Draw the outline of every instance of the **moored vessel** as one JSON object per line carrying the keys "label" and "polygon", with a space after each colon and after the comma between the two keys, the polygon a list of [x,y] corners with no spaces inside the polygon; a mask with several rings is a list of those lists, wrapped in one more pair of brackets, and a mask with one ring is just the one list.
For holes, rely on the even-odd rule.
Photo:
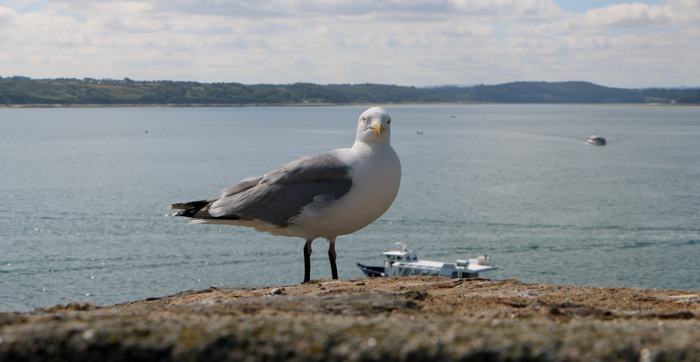
{"label": "moored vessel", "polygon": [[396,244],[399,249],[382,253],[385,258],[384,266],[367,266],[357,262],[358,267],[369,277],[405,276],[414,275],[420,275],[441,276],[451,278],[469,278],[478,277],[479,273],[499,269],[499,267],[490,265],[490,258],[485,255],[473,259],[463,260],[458,260],[454,263],[448,263],[433,261],[419,260],[415,252],[408,250],[406,245],[400,242]]}

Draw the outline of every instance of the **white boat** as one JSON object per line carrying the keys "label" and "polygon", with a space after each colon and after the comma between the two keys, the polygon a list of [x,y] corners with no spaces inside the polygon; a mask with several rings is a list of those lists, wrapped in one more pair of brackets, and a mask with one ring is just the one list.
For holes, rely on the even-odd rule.
{"label": "white boat", "polygon": [[597,134],[597,132],[595,133],[589,137],[587,142],[592,145],[596,145],[603,146],[607,143],[606,142],[605,138]]}
{"label": "white boat", "polygon": [[396,243],[398,250],[383,252],[385,259],[384,266],[368,266],[358,263],[358,267],[369,277],[405,276],[416,275],[420,275],[441,276],[451,278],[469,278],[478,277],[479,273],[498,269],[499,267],[490,265],[490,258],[485,255],[474,259],[462,260],[458,260],[454,263],[447,263],[432,261],[419,260],[416,254],[412,251],[407,249],[406,244],[400,243]]}

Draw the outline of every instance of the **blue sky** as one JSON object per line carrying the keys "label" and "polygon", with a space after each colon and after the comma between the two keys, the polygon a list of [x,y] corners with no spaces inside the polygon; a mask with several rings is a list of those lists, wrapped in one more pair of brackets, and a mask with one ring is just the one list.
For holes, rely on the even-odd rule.
{"label": "blue sky", "polygon": [[587,10],[597,8],[604,8],[613,5],[629,3],[637,3],[649,5],[659,5],[660,1],[658,0],[639,0],[631,2],[611,0],[560,0],[555,2],[562,10],[580,13],[585,13]]}
{"label": "blue sky", "polygon": [[167,79],[207,82],[240,82],[245,84],[310,82],[319,84],[342,83],[375,83],[420,86],[451,84],[497,84],[515,81],[587,81],[607,86],[628,88],[651,87],[700,86],[700,0],[581,1],[565,0],[269,0],[245,1],[211,0],[0,0],[0,77],[20,75],[36,78],[77,77],[149,80]]}

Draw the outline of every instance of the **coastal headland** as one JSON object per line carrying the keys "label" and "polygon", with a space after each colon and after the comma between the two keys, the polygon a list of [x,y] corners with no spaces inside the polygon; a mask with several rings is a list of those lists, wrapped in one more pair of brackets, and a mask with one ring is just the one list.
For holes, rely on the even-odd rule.
{"label": "coastal headland", "polygon": [[257,361],[645,361],[700,361],[700,291],[548,285],[523,283],[516,280],[458,279],[413,276],[398,278],[376,278],[341,280],[314,280],[306,284],[281,287],[254,287],[212,288],[108,306],[76,303],[37,309],[24,313],[0,313],[0,361],[213,361],[234,360]]}

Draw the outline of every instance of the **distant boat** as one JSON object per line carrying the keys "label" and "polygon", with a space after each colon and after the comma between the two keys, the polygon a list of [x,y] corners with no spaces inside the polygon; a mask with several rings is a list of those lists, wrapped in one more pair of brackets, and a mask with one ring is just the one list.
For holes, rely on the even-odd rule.
{"label": "distant boat", "polygon": [[419,260],[417,256],[413,251],[409,251],[404,243],[396,243],[399,250],[384,252],[385,260],[384,266],[369,266],[357,263],[358,267],[369,277],[405,276],[416,275],[443,276],[449,278],[469,278],[478,277],[480,272],[490,271],[498,269],[499,267],[490,265],[490,258],[485,255],[474,259],[464,260],[457,260],[456,263],[447,263],[432,261]]}
{"label": "distant boat", "polygon": [[419,135],[422,135],[424,133],[421,131],[417,131],[418,136]]}
{"label": "distant boat", "polygon": [[587,142],[592,145],[595,145],[602,146],[606,145],[606,141],[604,137],[601,136],[596,132],[588,138]]}

